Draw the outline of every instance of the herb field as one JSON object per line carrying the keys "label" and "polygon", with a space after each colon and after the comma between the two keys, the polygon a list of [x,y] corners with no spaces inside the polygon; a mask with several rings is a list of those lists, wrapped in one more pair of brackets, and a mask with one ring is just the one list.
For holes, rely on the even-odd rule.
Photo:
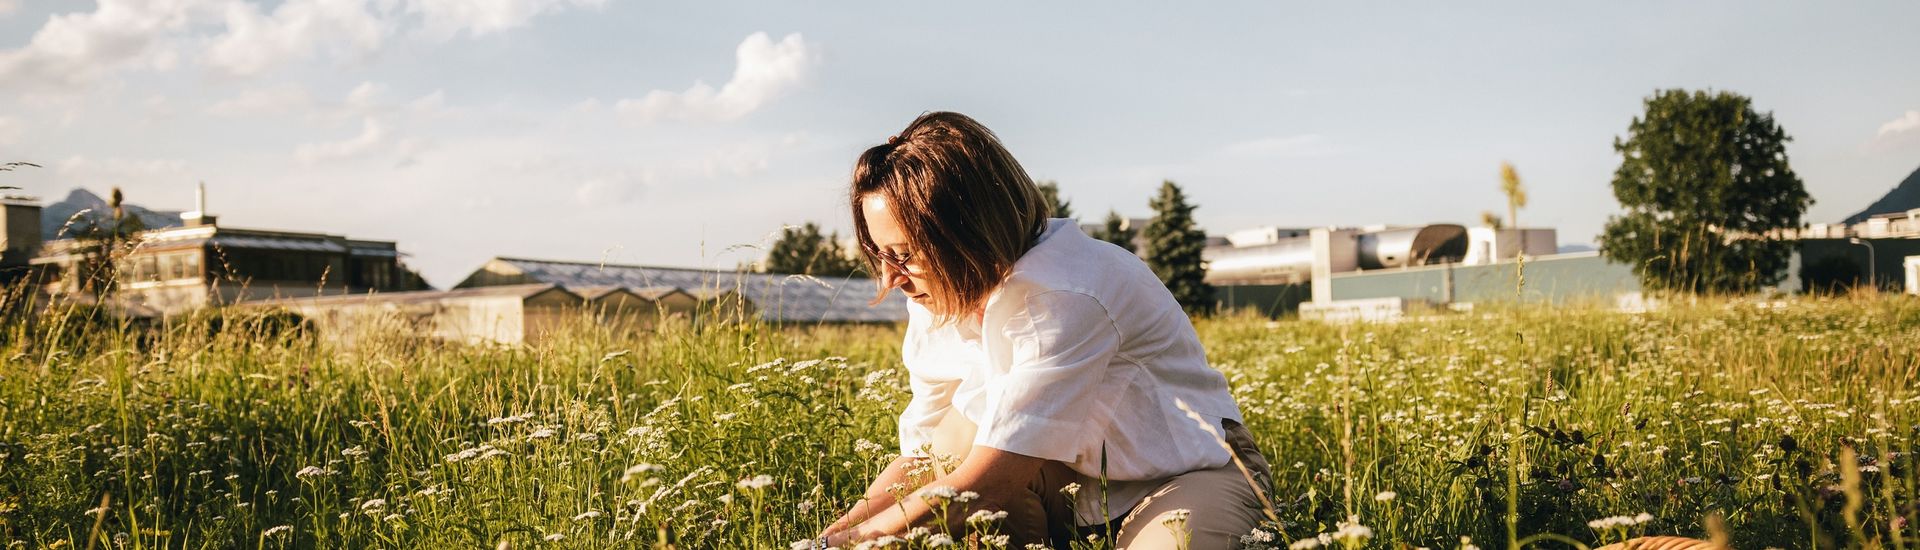
{"label": "herb field", "polygon": [[[674,324],[643,334],[612,334],[589,320],[541,344],[518,348],[449,345],[372,333],[348,350],[322,342],[275,318],[226,312],[136,328],[69,314],[0,326],[0,537],[8,548],[601,548],[782,548],[814,534],[847,507],[895,450],[893,416],[907,400],[906,373],[897,361],[901,328]],[[1634,315],[1579,308],[1486,310],[1387,324],[1344,325],[1233,316],[1201,320],[1197,326],[1274,468],[1276,524],[1243,538],[1249,549],[1342,545],[1387,548],[1570,548],[1647,534],[1730,537],[1735,548],[1920,548],[1915,452],[1920,440],[1920,300],[1885,297],[1870,300],[1714,301]],[[966,543],[967,534],[933,532],[896,543],[899,548]]]}

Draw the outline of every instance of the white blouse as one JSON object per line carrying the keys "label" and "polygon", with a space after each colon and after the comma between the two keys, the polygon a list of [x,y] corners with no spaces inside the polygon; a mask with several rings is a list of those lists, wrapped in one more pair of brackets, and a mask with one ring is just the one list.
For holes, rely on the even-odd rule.
{"label": "white blouse", "polygon": [[[1090,238],[1071,219],[1052,219],[1036,244],[1017,261],[1007,279],[987,299],[982,326],[963,321],[938,328],[927,309],[912,302],[902,355],[910,374],[912,398],[899,417],[901,453],[918,457],[958,430],[973,429],[972,444],[1065,463],[1083,476],[1077,507],[1082,525],[1101,524],[1125,513],[1163,479],[1191,471],[1222,466],[1231,460],[1226,450],[1174,404],[1182,400],[1218,429],[1221,418],[1243,421],[1223,375],[1209,366],[1193,325],[1166,288],[1139,257],[1113,244]],[[1103,507],[1099,489],[1103,455],[1108,489]]]}

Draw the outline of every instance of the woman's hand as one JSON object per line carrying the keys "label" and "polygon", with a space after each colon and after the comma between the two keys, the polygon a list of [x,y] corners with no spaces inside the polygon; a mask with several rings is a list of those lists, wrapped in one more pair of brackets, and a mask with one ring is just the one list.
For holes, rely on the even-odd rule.
{"label": "woman's hand", "polygon": [[909,473],[923,458],[903,456],[897,458],[882,469],[870,485],[862,499],[845,512],[842,516],[813,538],[830,537],[837,534],[850,537],[854,534],[851,529],[879,513],[895,506],[895,497],[891,490],[896,485],[905,486],[910,485]]}
{"label": "woman's hand", "polygon": [[[952,473],[927,483],[927,487],[950,487],[959,492],[975,492],[980,499],[971,507],[978,510],[1005,510],[1015,508],[1025,499],[1035,498],[1027,489],[1037,478],[1047,460],[984,446],[974,446]],[[954,517],[940,518],[922,498],[906,498],[854,527],[834,533],[846,538],[829,541],[850,544],[887,534],[898,535],[917,525],[946,522],[950,530],[965,532],[965,518],[957,515],[958,508],[949,508]]]}

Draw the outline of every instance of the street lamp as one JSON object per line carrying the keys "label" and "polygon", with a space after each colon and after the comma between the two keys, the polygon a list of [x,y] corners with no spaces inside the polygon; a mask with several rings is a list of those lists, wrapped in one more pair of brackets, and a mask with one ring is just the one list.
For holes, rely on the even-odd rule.
{"label": "street lamp", "polygon": [[1870,241],[1863,240],[1856,237],[1852,237],[1848,239],[1848,243],[1865,246],[1869,252],[1868,272],[1869,280],[1869,285],[1878,290],[1877,283],[1875,279],[1875,250]]}

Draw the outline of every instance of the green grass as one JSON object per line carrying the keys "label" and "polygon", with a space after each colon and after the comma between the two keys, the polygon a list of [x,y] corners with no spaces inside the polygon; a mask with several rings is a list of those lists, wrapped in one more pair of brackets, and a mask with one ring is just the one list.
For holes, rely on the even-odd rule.
{"label": "green grass", "polygon": [[[0,326],[0,540],[32,548],[377,547],[389,548],[570,547],[782,548],[817,531],[858,495],[893,445],[893,416],[907,398],[896,327],[669,326],[647,334],[622,336],[585,322],[546,343],[518,349],[445,345],[385,335],[342,350],[233,311],[151,327],[129,327],[60,315]],[[1366,546],[1455,548],[1464,536],[1489,549],[1552,534],[1589,544],[1631,533],[1709,536],[1709,518],[1721,517],[1737,548],[1914,547],[1917,534],[1914,459],[1920,428],[1920,301],[1884,300],[1715,301],[1632,316],[1591,309],[1505,309],[1391,324],[1336,325],[1233,316],[1204,320],[1198,327],[1216,366],[1225,372],[1275,471],[1278,524],[1267,546],[1284,548],[1354,517],[1372,530]],[[1645,513],[1654,520],[1605,534],[1588,527],[1591,519]],[[737,482],[764,475],[773,483],[759,490]]]}

